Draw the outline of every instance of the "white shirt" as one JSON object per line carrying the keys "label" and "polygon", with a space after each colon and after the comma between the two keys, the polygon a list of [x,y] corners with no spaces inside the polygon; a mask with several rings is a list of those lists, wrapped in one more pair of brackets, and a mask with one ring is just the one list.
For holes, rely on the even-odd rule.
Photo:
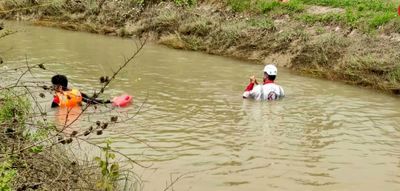
{"label": "white shirt", "polygon": [[243,94],[243,98],[252,98],[256,100],[274,100],[279,99],[284,97],[284,91],[282,87],[274,83],[266,83],[268,84],[260,85],[255,85],[252,90],[248,91],[245,91]]}

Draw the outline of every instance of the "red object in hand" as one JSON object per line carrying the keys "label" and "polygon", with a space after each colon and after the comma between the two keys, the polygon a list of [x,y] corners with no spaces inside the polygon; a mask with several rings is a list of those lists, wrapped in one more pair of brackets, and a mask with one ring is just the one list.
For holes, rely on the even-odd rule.
{"label": "red object in hand", "polygon": [[54,96],[53,101],[54,103],[59,104],[60,102],[60,101],[58,96]]}
{"label": "red object in hand", "polygon": [[129,95],[124,95],[116,97],[112,100],[113,106],[124,107],[128,105],[132,100],[133,97]]}

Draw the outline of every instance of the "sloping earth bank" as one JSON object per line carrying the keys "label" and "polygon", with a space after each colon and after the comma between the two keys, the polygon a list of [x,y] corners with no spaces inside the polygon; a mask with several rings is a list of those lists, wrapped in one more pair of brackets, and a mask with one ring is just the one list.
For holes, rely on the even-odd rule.
{"label": "sloping earth bank", "polygon": [[[265,15],[240,13],[235,12],[220,3],[201,3],[193,7],[178,6],[173,3],[164,2],[150,6],[133,4],[128,1],[101,1],[94,6],[90,6],[80,1],[68,0],[61,4],[39,4],[35,3],[16,5],[5,2],[0,5],[2,19],[29,20],[38,25],[59,27],[70,30],[75,30],[126,37],[136,36],[141,37],[150,35],[152,40],[174,48],[199,51],[253,61],[259,63],[268,63],[273,62],[278,65],[290,68],[297,72],[304,74],[376,89],[400,95],[400,36],[396,28],[397,24],[390,25],[376,34],[365,34],[353,28],[339,25],[307,24],[296,19],[290,14],[285,14],[269,16]],[[307,8],[309,14],[328,14],[332,12],[339,13],[344,10],[336,8],[312,6]]]}

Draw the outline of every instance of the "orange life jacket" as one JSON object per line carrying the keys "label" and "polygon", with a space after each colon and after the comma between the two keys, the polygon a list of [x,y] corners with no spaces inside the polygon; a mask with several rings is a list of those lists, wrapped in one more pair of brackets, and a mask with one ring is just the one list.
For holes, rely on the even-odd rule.
{"label": "orange life jacket", "polygon": [[82,100],[82,96],[80,92],[78,90],[74,89],[73,89],[69,91],[57,92],[56,95],[58,97],[59,101],[58,105],[61,107],[72,107],[76,106],[81,105]]}

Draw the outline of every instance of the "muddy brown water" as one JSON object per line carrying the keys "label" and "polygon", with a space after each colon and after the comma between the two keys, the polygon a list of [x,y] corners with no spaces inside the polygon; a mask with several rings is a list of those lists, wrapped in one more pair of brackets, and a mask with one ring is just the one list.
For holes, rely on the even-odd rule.
{"label": "muddy brown water", "polygon": [[[262,65],[199,53],[175,50],[148,43],[133,65],[128,66],[106,92],[106,97],[127,93],[134,95],[135,104],[128,108],[112,110],[123,118],[138,110],[141,103],[145,103],[139,113],[129,121],[115,125],[104,137],[92,136],[91,141],[102,142],[105,136],[112,136],[113,147],[151,168],[134,167],[134,171],[143,178],[144,190],[164,190],[166,182],[181,175],[186,175],[173,186],[173,190],[312,190],[400,190],[400,102],[398,98],[339,83],[303,77],[290,73],[287,69],[279,68],[277,81],[284,87],[287,96],[284,100],[275,102],[259,102],[241,99],[241,94],[247,83],[249,75],[254,74],[261,78]],[[28,60],[31,64],[44,63],[52,72],[37,72],[35,80],[47,81],[54,72],[67,74],[73,86],[87,92],[99,87],[98,76],[110,74],[135,47],[132,40],[18,24],[8,23],[12,27],[18,28],[20,32],[1,41],[1,50],[5,61],[11,66]],[[107,112],[83,117],[82,121],[95,121],[109,116]],[[51,98],[42,104],[50,112],[56,112],[49,108]],[[144,141],[153,148],[141,143],[137,139]]]}

